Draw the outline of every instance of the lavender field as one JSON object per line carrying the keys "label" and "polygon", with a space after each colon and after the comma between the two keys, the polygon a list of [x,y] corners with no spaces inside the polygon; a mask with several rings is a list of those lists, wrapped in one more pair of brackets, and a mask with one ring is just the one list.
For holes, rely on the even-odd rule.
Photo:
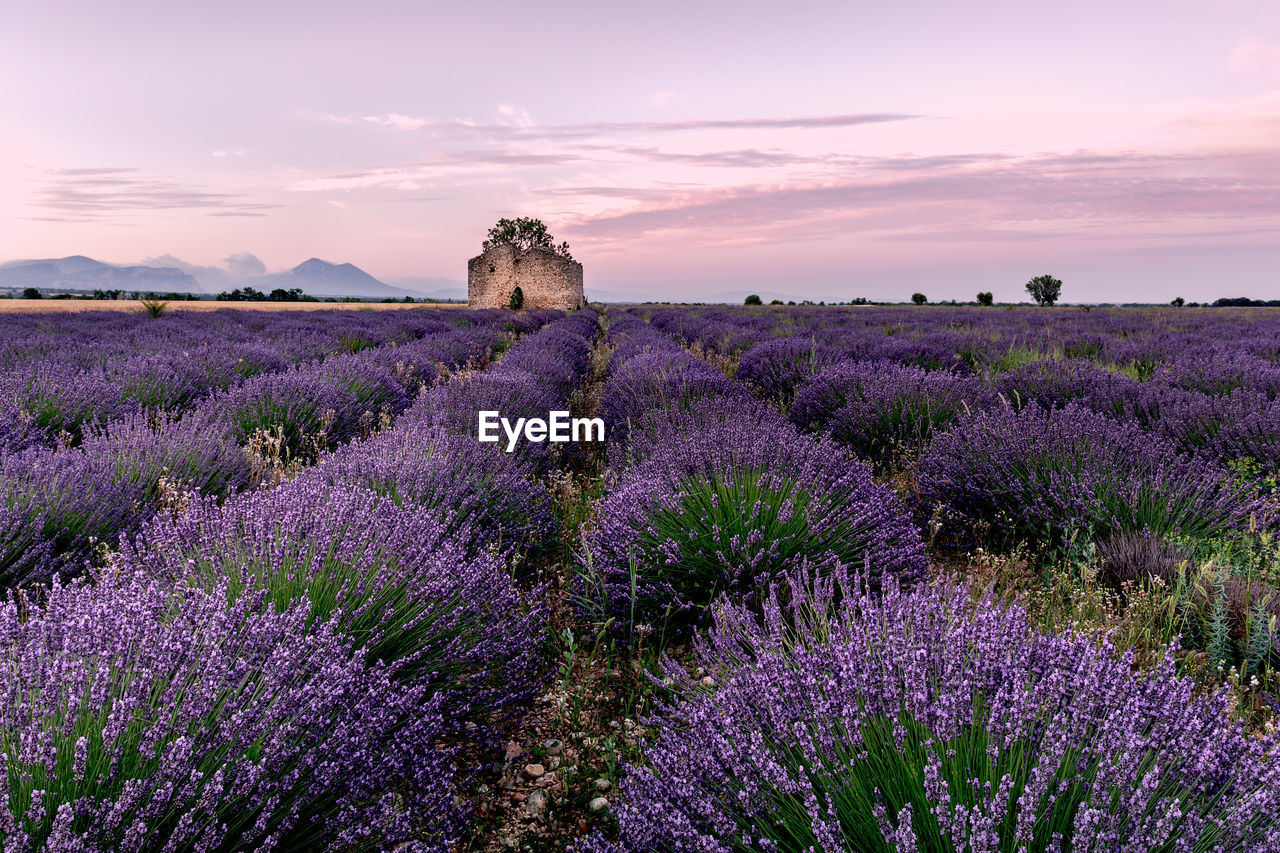
{"label": "lavender field", "polygon": [[[0,315],[0,760],[0,837],[9,851],[468,850],[615,851],[1280,851],[1280,646],[1280,310],[779,306],[749,308],[643,306],[574,312],[483,310],[100,312]],[[516,420],[561,411],[604,421],[605,441],[480,441],[481,411]]]}

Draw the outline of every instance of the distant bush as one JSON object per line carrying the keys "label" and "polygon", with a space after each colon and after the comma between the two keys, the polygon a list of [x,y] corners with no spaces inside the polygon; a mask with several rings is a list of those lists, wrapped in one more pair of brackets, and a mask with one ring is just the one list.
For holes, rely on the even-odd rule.
{"label": "distant bush", "polygon": [[1212,303],[1212,307],[1280,307],[1280,300],[1262,300],[1243,297],[1235,298],[1219,298]]}
{"label": "distant bush", "polygon": [[744,301],[744,305],[762,305],[763,303],[761,297],[755,294],[749,294]]}
{"label": "distant bush", "polygon": [[994,300],[992,292],[979,292],[977,295],[977,303],[981,306],[991,306],[994,304]]}
{"label": "distant bush", "polygon": [[928,299],[926,295],[920,292],[912,293],[911,301],[918,306],[927,303]]}
{"label": "distant bush", "polygon": [[1027,291],[1040,306],[1052,306],[1059,298],[1062,286],[1062,281],[1050,275],[1042,275],[1031,279],[1025,286]]}
{"label": "distant bush", "polygon": [[[290,302],[320,302],[318,298],[306,294],[299,288],[293,288],[289,289],[277,288],[267,294],[257,290],[251,286],[246,286],[229,291],[220,293],[215,297],[215,301]],[[336,301],[331,298],[325,301]],[[350,301],[360,301],[358,298]]]}

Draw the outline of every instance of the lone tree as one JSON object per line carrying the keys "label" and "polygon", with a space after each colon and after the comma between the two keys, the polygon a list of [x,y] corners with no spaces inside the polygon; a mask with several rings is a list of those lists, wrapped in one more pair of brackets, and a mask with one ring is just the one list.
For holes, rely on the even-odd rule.
{"label": "lone tree", "polygon": [[755,294],[750,294],[745,298],[744,303],[746,305],[762,305],[763,303],[761,297]]}
{"label": "lone tree", "polygon": [[977,302],[979,306],[993,306],[993,292],[979,292],[977,295]]}
{"label": "lone tree", "polygon": [[549,250],[569,260],[573,260],[567,241],[556,245],[546,226],[540,219],[523,217],[512,219],[502,218],[490,230],[482,245],[484,252],[498,245],[510,245],[521,252],[537,248]]}
{"label": "lone tree", "polygon": [[1183,307],[1185,304],[1185,299],[1179,296],[1173,299],[1170,304],[1175,307]]}
{"label": "lone tree", "polygon": [[512,292],[509,301],[509,308],[512,310],[519,310],[523,308],[524,298],[522,289],[517,285]]}
{"label": "lone tree", "polygon": [[922,305],[928,302],[927,295],[916,291],[911,298],[913,303],[917,305]]}
{"label": "lone tree", "polygon": [[1062,281],[1050,275],[1042,275],[1031,279],[1026,285],[1026,290],[1040,306],[1052,306],[1059,298],[1062,286]]}
{"label": "lone tree", "polygon": [[40,299],[44,298],[42,293],[37,287],[28,287],[24,289],[22,299]]}

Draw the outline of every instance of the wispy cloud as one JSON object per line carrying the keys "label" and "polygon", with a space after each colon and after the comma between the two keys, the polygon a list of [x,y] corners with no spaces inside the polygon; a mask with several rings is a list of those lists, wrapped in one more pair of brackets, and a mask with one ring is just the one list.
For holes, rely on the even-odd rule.
{"label": "wispy cloud", "polygon": [[[634,241],[662,234],[666,240],[689,234],[703,244],[720,240],[736,241],[756,231],[765,241],[790,241],[807,230],[820,234],[863,232],[909,240],[929,240],[930,228],[919,228],[920,221],[939,220],[942,239],[954,240],[968,234],[975,239],[1018,239],[1127,224],[1253,219],[1268,222],[1280,233],[1280,154],[1272,158],[1274,178],[1244,180],[1232,174],[1220,155],[1177,155],[1162,161],[1153,155],[1078,152],[1074,154],[1012,159],[1001,157],[957,158],[955,167],[922,174],[913,158],[893,158],[887,163],[864,162],[865,176],[814,184],[754,184],[736,187],[682,188],[659,192],[614,187],[581,189],[582,194],[635,201],[632,208],[580,217],[568,225],[569,236],[600,241]],[[957,229],[957,220],[970,224]]]}
{"label": "wispy cloud", "polygon": [[510,104],[500,104],[498,107],[498,113],[506,120],[503,124],[509,124],[522,129],[529,129],[534,127],[534,123],[530,115],[526,109]]}
{"label": "wispy cloud", "polygon": [[1272,75],[1280,76],[1280,43],[1270,42],[1254,37],[1245,37],[1238,40],[1232,49],[1223,60],[1223,69],[1228,72],[1238,74],[1259,71]]}
{"label": "wispy cloud", "polygon": [[403,130],[415,130],[420,129],[428,124],[427,120],[394,113],[383,116],[364,116],[361,120],[383,126]]}
{"label": "wispy cloud", "polygon": [[236,149],[238,150],[216,150],[211,152],[211,156],[215,158],[229,158],[227,157],[242,158],[246,155],[243,150]]}
{"label": "wispy cloud", "polygon": [[98,221],[123,215],[157,210],[208,209],[212,216],[264,216],[266,211],[280,206],[253,202],[241,194],[212,191],[179,183],[169,178],[149,177],[136,168],[122,167],[48,169],[43,173],[42,184],[33,194],[32,201],[36,206],[52,211],[65,221]]}
{"label": "wispy cloud", "polygon": [[567,152],[557,153],[530,153],[497,149],[468,149],[433,152],[429,158],[411,162],[349,168],[327,172],[295,180],[285,186],[286,190],[298,192],[330,191],[375,188],[392,188],[411,191],[423,189],[447,178],[451,184],[464,174],[503,173],[513,168],[561,166],[586,160],[584,155]]}
{"label": "wispy cloud", "polygon": [[317,123],[340,124],[354,124],[354,119],[350,117],[337,115],[329,112],[310,109],[308,108],[296,108],[293,112],[293,116],[304,121]]}
{"label": "wispy cloud", "polygon": [[[363,116],[363,120],[380,126],[409,131],[425,131],[435,135],[460,137],[483,136],[522,139],[581,139],[608,135],[657,133],[661,134],[713,130],[778,130],[835,128],[918,119],[926,117],[907,113],[874,113],[825,115],[801,117],[769,117],[726,119],[693,119],[662,121],[597,122],[551,125],[535,125],[526,111],[511,105],[500,105],[498,112],[507,122],[482,124],[467,120],[441,120],[390,113],[382,116]],[[306,120],[351,123],[352,119],[304,110],[308,115],[299,115]]]}

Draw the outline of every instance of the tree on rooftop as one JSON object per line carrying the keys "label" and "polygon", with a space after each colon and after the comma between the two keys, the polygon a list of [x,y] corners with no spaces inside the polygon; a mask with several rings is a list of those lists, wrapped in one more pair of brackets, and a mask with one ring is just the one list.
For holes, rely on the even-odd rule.
{"label": "tree on rooftop", "polygon": [[573,260],[567,241],[557,245],[543,222],[538,218],[519,217],[515,219],[502,218],[490,230],[482,245],[484,252],[498,245],[509,245],[520,251],[527,251],[536,248],[549,250],[569,260]]}

